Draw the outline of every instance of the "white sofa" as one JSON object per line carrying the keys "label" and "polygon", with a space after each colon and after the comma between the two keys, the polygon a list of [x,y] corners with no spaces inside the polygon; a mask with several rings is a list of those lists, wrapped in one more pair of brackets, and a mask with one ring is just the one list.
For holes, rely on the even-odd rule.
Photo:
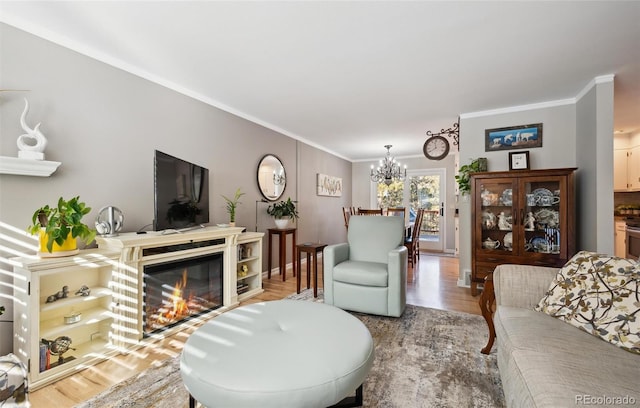
{"label": "white sofa", "polygon": [[609,406],[640,405],[640,355],[625,350],[549,315],[534,310],[534,306],[543,298],[559,269],[522,265],[499,265],[493,274],[496,308],[493,320],[495,327],[497,346],[497,360],[506,401],[508,407],[569,407],[585,405]]}

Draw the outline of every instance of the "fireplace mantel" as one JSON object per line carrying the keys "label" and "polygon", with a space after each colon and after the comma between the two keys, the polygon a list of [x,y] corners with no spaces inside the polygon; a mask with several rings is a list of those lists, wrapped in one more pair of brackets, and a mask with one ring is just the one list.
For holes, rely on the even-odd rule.
{"label": "fireplace mantel", "polygon": [[[147,232],[147,234],[127,233],[112,237],[97,237],[96,240],[100,249],[106,249],[119,252],[119,270],[114,275],[114,301],[118,306],[118,314],[122,316],[121,332],[116,334],[115,339],[121,339],[123,347],[128,343],[140,341],[143,336],[143,286],[144,266],[185,259],[215,252],[223,253],[223,310],[236,306],[239,302],[237,288],[238,245],[248,240],[261,244],[263,233],[243,233],[244,228],[236,227],[221,228],[217,227],[205,227],[178,233]],[[253,286],[251,295],[262,292],[261,279],[257,279],[259,287]],[[261,255],[261,250],[255,252]],[[245,294],[242,298],[250,297]]]}
{"label": "fireplace mantel", "polygon": [[[253,232],[242,233],[242,228],[208,227],[181,233],[167,234],[152,231],[145,234],[126,233],[115,237],[100,237],[96,239],[100,248],[85,249],[75,256],[39,259],[35,257],[13,258],[14,272],[14,352],[29,369],[29,387],[33,390],[72,374],[81,368],[89,367],[115,354],[135,349],[145,343],[184,329],[185,322],[145,338],[143,330],[143,287],[145,266],[199,257],[216,253],[223,253],[223,306],[199,316],[211,316],[230,308],[262,291],[262,245],[263,233]],[[72,349],[64,351],[65,357],[58,366],[47,359],[46,348],[40,339],[64,340],[64,335],[70,340]],[[89,293],[83,294],[78,290],[86,285]]]}

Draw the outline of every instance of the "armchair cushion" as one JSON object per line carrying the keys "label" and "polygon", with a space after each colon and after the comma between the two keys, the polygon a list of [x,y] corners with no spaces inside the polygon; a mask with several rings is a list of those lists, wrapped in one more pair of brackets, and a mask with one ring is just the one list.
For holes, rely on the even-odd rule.
{"label": "armchair cushion", "polygon": [[388,287],[388,265],[374,262],[358,261],[345,261],[335,266],[333,274],[333,280],[339,282],[369,286],[384,287]]}

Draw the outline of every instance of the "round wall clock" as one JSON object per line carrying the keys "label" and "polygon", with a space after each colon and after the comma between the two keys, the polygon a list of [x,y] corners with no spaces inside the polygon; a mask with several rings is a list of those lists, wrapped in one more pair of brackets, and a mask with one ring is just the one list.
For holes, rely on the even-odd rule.
{"label": "round wall clock", "polygon": [[439,136],[433,136],[426,140],[423,147],[423,152],[426,157],[431,160],[441,160],[446,157],[449,151],[450,147],[448,140],[445,137],[437,135]]}

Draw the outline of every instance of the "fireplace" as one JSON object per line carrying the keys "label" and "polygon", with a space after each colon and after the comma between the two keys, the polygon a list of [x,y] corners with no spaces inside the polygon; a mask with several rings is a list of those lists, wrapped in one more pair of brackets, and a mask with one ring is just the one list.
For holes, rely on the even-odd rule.
{"label": "fireplace", "polygon": [[195,317],[223,306],[223,252],[218,252],[169,262],[158,263],[144,266],[143,299],[143,333],[145,337],[154,332],[161,331],[174,326],[185,320]]}

